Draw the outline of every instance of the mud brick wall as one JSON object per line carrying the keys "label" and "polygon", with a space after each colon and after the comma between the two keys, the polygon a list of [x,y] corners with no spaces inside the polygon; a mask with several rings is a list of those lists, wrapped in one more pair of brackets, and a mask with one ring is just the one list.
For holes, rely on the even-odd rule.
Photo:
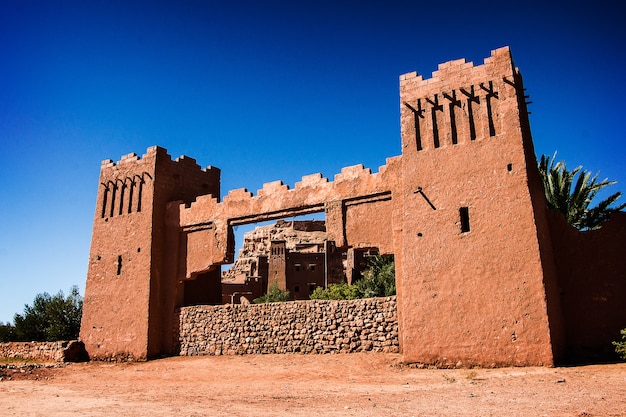
{"label": "mud brick wall", "polygon": [[0,343],[0,358],[19,359],[60,362],[79,361],[84,359],[84,347],[82,343],[77,341],[57,341],[55,342],[16,342]]}
{"label": "mud brick wall", "polygon": [[326,353],[347,353],[368,351],[383,352],[399,352],[399,346],[396,297],[389,297],[339,301],[317,300],[249,305],[193,306],[180,308],[176,325],[179,329],[178,349],[181,356],[287,353],[319,354]]}

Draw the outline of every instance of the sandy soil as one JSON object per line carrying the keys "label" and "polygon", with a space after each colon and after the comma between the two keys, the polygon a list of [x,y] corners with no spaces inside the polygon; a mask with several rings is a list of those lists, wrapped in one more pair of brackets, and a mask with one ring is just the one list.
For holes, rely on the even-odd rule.
{"label": "sandy soil", "polygon": [[626,364],[600,365],[565,368],[460,369],[452,370],[419,369],[403,366],[399,354],[351,354],[347,355],[278,355],[203,357],[178,357],[133,364],[89,363],[71,364],[58,368],[34,368],[5,374],[0,383],[0,415],[5,416],[179,416],[230,415],[237,416],[512,416],[626,416]]}

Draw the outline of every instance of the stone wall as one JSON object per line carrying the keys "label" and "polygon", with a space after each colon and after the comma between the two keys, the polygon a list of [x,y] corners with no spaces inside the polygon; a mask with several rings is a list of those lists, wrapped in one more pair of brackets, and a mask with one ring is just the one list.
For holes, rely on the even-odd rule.
{"label": "stone wall", "polygon": [[384,352],[399,352],[399,346],[396,297],[392,297],[337,301],[313,300],[253,305],[232,305],[183,307],[179,310],[177,326],[180,331],[177,349],[182,356],[287,353],[347,353],[367,351]]}
{"label": "stone wall", "polygon": [[78,341],[58,341],[54,342],[16,342],[0,343],[0,358],[60,362],[73,362],[82,361],[87,359],[83,343]]}

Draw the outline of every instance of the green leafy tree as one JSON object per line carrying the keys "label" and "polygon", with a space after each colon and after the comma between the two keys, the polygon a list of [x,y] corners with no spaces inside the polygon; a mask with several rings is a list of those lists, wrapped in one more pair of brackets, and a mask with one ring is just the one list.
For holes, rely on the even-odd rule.
{"label": "green leafy tree", "polygon": [[619,356],[621,359],[626,360],[626,328],[620,331],[621,335],[621,340],[612,342],[615,347],[615,351]]}
{"label": "green leafy tree", "polygon": [[35,297],[32,306],[26,305],[23,315],[18,314],[14,315],[15,341],[52,341],[77,339],[79,334],[82,314],[83,299],[79,293],[78,289],[75,285],[66,298],[61,290],[57,295],[52,296],[47,293],[39,294]]}
{"label": "green leafy tree", "polygon": [[395,264],[393,255],[386,256],[384,255],[377,255],[368,259],[366,266],[366,270],[362,273],[363,277],[355,283],[364,298],[383,296],[390,296],[396,294],[395,274]]}
{"label": "green leafy tree", "polygon": [[617,206],[613,206],[621,196],[622,192],[616,192],[600,202],[594,207],[589,207],[600,190],[617,182],[606,179],[598,182],[598,174],[593,175],[579,166],[570,171],[563,161],[556,162],[556,152],[552,158],[542,154],[538,166],[543,185],[548,207],[553,210],[563,213],[570,224],[580,230],[586,230],[597,229],[601,227],[602,222],[606,221],[613,212],[620,211],[626,207],[626,203]]}
{"label": "green leafy tree", "polygon": [[15,329],[15,328],[11,323],[7,323],[5,324],[1,322],[0,323],[0,342],[7,342],[14,341],[16,336]]}
{"label": "green leafy tree", "polygon": [[362,278],[352,285],[346,283],[332,284],[326,289],[317,287],[310,296],[311,299],[316,299],[339,300],[378,297],[396,295],[395,274],[395,265],[393,255],[388,256],[378,255],[368,259],[365,269],[362,274]]}
{"label": "green leafy tree", "polygon": [[254,303],[258,304],[262,303],[281,302],[289,301],[290,297],[289,295],[289,291],[279,289],[278,283],[274,282],[269,288],[267,294],[253,300]]}
{"label": "green leafy tree", "polygon": [[337,284],[330,284],[327,289],[321,287],[317,287],[310,295],[310,299],[339,300],[352,299],[356,299],[363,298],[361,293],[356,285],[350,285],[346,283],[339,283]]}

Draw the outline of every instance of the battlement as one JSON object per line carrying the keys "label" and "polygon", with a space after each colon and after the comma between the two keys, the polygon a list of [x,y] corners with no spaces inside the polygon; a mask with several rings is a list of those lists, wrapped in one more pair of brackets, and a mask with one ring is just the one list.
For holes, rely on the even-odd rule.
{"label": "battlement", "polygon": [[[244,188],[229,190],[227,195],[224,199],[224,204],[235,202],[244,202],[249,200],[267,198],[278,200],[284,200],[285,198],[291,201],[296,194],[310,195],[311,189],[315,189],[316,193],[323,192],[323,190],[327,190],[332,193],[335,188],[341,187],[341,183],[350,182],[362,184],[366,184],[366,188],[371,187],[376,188],[376,184],[382,187],[383,182],[381,178],[388,169],[388,164],[380,167],[378,172],[374,173],[369,168],[365,168],[362,164],[352,166],[344,167],[339,174],[334,175],[334,181],[330,181],[320,173],[313,174],[302,176],[301,181],[296,182],[294,189],[280,180],[264,183],[262,189],[258,190],[256,195]],[[191,209],[198,204],[202,204],[203,200],[201,196],[197,201],[192,203],[187,209]],[[395,163],[395,159],[389,158],[387,163]]]}
{"label": "battlement", "polygon": [[101,164],[102,169],[122,166],[134,162],[141,162],[149,160],[151,164],[156,157],[165,158],[168,160],[190,168],[195,168],[203,172],[221,173],[219,167],[209,166],[203,168],[197,163],[196,159],[185,155],[183,155],[173,160],[166,148],[154,145],[148,148],[145,154],[141,158],[134,152],[123,155],[117,163],[110,159],[103,160]]}
{"label": "battlement", "polygon": [[445,79],[450,75],[461,71],[466,72],[473,68],[478,68],[479,71],[484,66],[490,66],[499,60],[503,60],[506,62],[512,62],[510,50],[508,46],[506,46],[491,51],[491,55],[483,60],[483,64],[475,67],[473,62],[469,62],[464,58],[453,60],[443,63],[438,64],[438,69],[431,73],[431,78],[425,79],[415,71],[403,74],[399,76],[400,85],[409,82],[413,82],[430,84],[441,81],[443,79],[449,82],[450,81]]}
{"label": "battlement", "polygon": [[193,200],[196,196],[209,193],[219,196],[219,189],[221,169],[211,166],[202,169],[193,158],[183,155],[173,160],[165,148],[153,146],[148,148],[145,154],[141,158],[135,153],[124,154],[116,164],[110,159],[103,161],[101,166],[100,181],[101,185],[98,196],[98,217],[107,222],[109,218],[118,217],[126,214],[139,213],[145,206],[144,199],[151,201],[157,197],[153,193],[154,186],[153,182],[158,171],[163,179],[161,181],[163,194],[159,194],[165,201],[182,200],[188,203]]}
{"label": "battlement", "polygon": [[514,66],[508,46],[491,51],[491,56],[484,60],[484,64],[476,66],[464,59],[453,60],[439,65],[430,78],[426,79],[414,72],[405,74],[400,77],[401,119],[403,146],[403,154],[410,154],[427,149],[443,148],[493,137],[503,137],[507,129],[518,129],[513,122],[518,117],[519,101],[517,96],[522,89],[520,75]]}

